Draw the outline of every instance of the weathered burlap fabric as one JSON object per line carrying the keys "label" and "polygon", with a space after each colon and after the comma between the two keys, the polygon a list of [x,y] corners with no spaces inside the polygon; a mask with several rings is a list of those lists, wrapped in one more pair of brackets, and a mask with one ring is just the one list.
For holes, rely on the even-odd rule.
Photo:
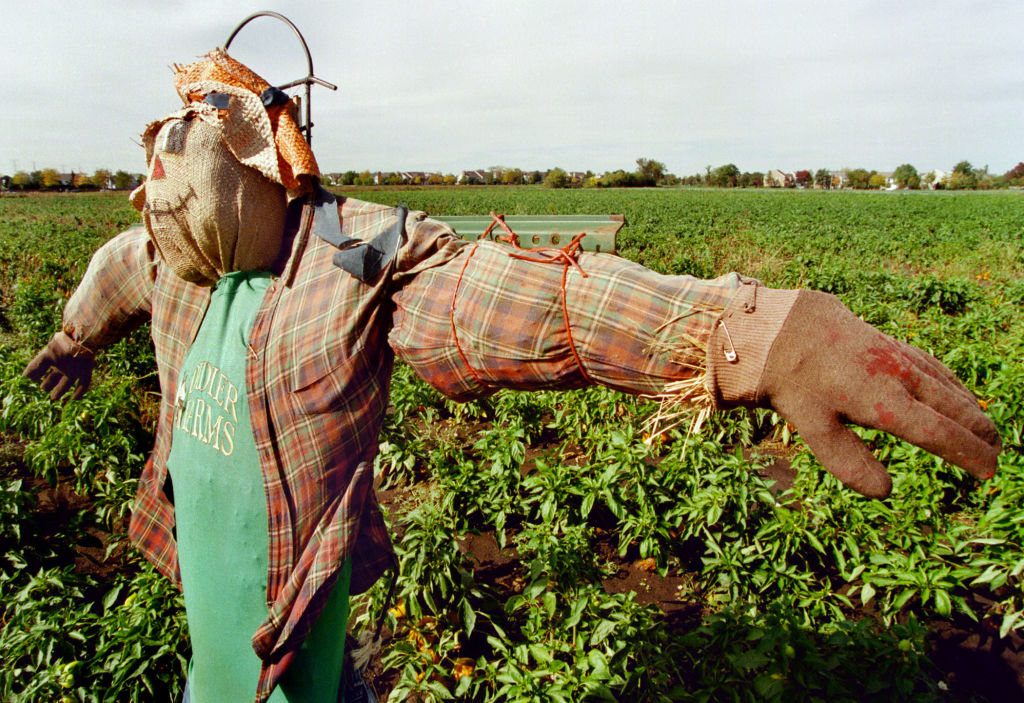
{"label": "weathered burlap fabric", "polygon": [[165,261],[180,278],[193,283],[211,285],[227,272],[269,269],[280,254],[286,213],[285,189],[256,170],[239,162],[228,148],[220,130],[186,110],[180,115],[151,125],[144,135],[149,163],[142,210],[144,222]]}
{"label": "weathered burlap fabric", "polygon": [[[264,107],[260,95],[271,86],[267,82],[221,49],[215,49],[197,63],[175,66],[175,88],[186,105],[201,103],[209,93],[221,93],[231,96],[228,109],[218,111],[216,124],[221,128],[226,144],[240,162],[253,167],[275,182],[285,186],[292,195],[307,191],[310,177],[319,177],[319,169],[313,153],[299,130],[296,118],[296,104],[290,101],[285,104]],[[202,119],[211,119],[207,112]]]}

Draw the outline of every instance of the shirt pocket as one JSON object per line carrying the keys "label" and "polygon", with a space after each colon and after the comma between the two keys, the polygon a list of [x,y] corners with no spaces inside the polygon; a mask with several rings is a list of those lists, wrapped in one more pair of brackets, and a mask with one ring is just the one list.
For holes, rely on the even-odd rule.
{"label": "shirt pocket", "polygon": [[344,344],[328,345],[326,340],[313,338],[300,345],[298,360],[290,370],[288,380],[291,399],[296,411],[305,414],[316,414],[344,409],[346,396],[360,367],[359,358],[365,351],[362,343],[346,348]]}
{"label": "shirt pocket", "polygon": [[318,339],[310,339],[289,374],[288,381],[292,405],[297,413],[307,415],[347,413],[358,415],[370,409],[387,406],[389,380],[393,364],[393,354],[380,332],[374,335],[372,329],[354,338],[348,335],[341,335],[333,339],[326,335]]}

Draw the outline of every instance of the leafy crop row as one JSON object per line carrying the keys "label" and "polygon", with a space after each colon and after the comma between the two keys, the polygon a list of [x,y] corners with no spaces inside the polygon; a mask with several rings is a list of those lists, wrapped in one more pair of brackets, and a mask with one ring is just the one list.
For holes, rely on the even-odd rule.
{"label": "leafy crop row", "polygon": [[[894,496],[882,502],[858,498],[825,473],[783,421],[768,410],[715,416],[698,437],[676,430],[646,444],[652,404],[605,390],[502,394],[463,406],[444,399],[399,365],[376,463],[401,566],[383,663],[394,672],[393,701],[413,694],[427,700],[901,700],[984,699],[938,665],[934,652],[939,624],[1009,642],[1024,625],[1024,444],[1024,248],[1024,199],[1015,194],[656,191],[564,191],[505,189],[379,191],[354,195],[405,202],[429,213],[624,213],[628,224],[620,238],[620,253],[662,272],[709,276],[735,269],[776,286],[806,286],[835,293],[865,320],[940,357],[975,391],[1005,438],[999,474],[984,485],[922,451],[873,430],[859,432],[894,473]],[[127,506],[151,439],[157,389],[145,329],[106,352],[90,395],[55,407],[18,374],[34,349],[46,341],[93,248],[135,219],[127,204],[101,195],[0,199],[0,546],[0,660],[0,700],[175,700],[189,652],[179,596],[123,544]],[[378,584],[353,611],[362,627],[384,607],[386,584]],[[799,471],[791,488],[772,485],[772,465],[781,457]],[[86,497],[59,516],[47,505],[64,494]],[[623,576],[640,574],[634,590],[617,587]],[[479,542],[492,545],[491,563],[477,555]],[[645,591],[669,583],[672,595]]]}

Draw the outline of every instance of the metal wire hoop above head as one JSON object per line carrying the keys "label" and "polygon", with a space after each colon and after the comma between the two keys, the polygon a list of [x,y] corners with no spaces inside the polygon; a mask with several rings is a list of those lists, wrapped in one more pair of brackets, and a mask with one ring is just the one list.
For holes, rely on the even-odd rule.
{"label": "metal wire hoop above head", "polygon": [[226,52],[235,36],[253,19],[264,16],[277,19],[288,25],[299,39],[307,60],[308,73],[305,77],[277,86],[281,91],[300,85],[305,85],[304,118],[300,129],[303,133],[307,143],[311,145],[311,132],[313,124],[311,118],[311,104],[310,97],[312,84],[316,84],[337,91],[337,86],[314,76],[312,59],[308,46],[303,36],[294,23],[284,16],[276,12],[270,11],[261,11],[253,14],[244,19],[230,34],[223,47]]}

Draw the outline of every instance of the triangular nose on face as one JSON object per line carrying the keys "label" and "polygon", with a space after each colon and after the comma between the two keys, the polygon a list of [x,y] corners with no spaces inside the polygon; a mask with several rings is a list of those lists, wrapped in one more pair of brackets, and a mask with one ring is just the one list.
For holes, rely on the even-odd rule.
{"label": "triangular nose on face", "polygon": [[165,177],[165,172],[158,154],[154,154],[153,161],[152,172],[149,177],[149,180],[158,180]]}

